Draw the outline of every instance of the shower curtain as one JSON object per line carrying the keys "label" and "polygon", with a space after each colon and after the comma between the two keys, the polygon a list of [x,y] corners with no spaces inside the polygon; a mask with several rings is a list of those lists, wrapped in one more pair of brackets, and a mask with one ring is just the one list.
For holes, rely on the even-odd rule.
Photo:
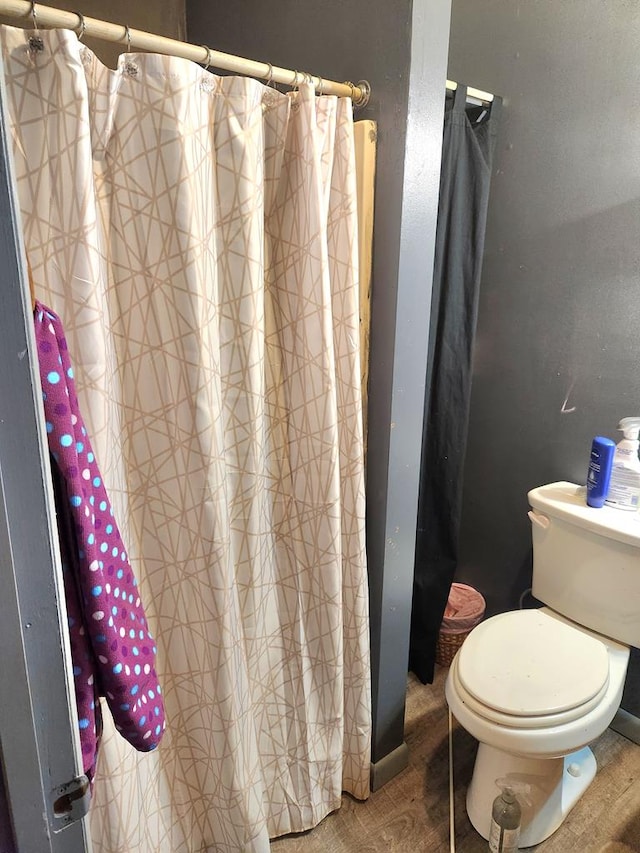
{"label": "shower curtain", "polygon": [[503,102],[496,96],[490,105],[467,105],[467,87],[460,84],[445,106],[444,130],[427,370],[411,625],[410,667],[423,683],[433,681],[436,648],[439,631],[457,564],[464,464],[471,392],[472,362],[493,156]]}
{"label": "shower curtain", "polygon": [[80,402],[158,643],[158,669],[165,696],[167,732],[157,752],[140,756],[107,729],[99,758],[91,823],[95,853],[193,853],[197,851],[268,851],[268,837],[308,829],[340,805],[343,789],[362,799],[369,794],[370,703],[357,284],[357,234],[351,102],[315,95],[308,84],[288,96],[247,78],[218,77],[185,60],[155,55],[123,54],[116,71],[109,70],[69,31],[41,32],[44,50],[30,50],[27,31],[5,27],[2,40],[20,208],[37,296],[62,316],[75,363]]}

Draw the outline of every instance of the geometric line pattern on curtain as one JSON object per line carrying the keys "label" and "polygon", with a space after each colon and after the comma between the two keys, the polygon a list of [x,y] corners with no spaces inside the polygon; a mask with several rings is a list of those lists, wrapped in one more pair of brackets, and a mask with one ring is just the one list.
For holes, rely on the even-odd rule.
{"label": "geometric line pattern on curtain", "polygon": [[271,836],[308,829],[340,805],[343,789],[362,799],[368,795],[371,721],[359,344],[357,226],[351,101],[316,95],[307,83],[286,96],[249,78],[218,77],[179,57],[128,54],[110,71],[69,31],[42,32],[45,50],[32,56],[23,30],[1,28],[22,223],[37,295],[62,317],[74,357],[80,401],[158,646],[158,672],[165,696],[167,731],[158,751],[141,757],[113,733],[107,712],[91,817],[95,853],[191,853],[196,850],[267,852]]}

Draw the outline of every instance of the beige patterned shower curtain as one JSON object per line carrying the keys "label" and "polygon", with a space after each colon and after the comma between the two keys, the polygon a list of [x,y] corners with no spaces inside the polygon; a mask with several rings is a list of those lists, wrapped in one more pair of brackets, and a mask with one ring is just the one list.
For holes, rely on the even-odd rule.
{"label": "beige patterned shower curtain", "polygon": [[168,730],[158,751],[139,756],[108,726],[100,757],[91,820],[95,853],[194,853],[198,851],[268,851],[268,837],[310,828],[340,804],[343,789],[362,799],[368,795],[370,710],[357,279],[357,234],[351,103],[334,97],[316,97],[309,85],[287,95],[247,78],[218,77],[181,58],[125,54],[116,71],[109,70],[68,31],[43,32],[44,51],[30,52],[27,31],[4,27],[1,34],[22,221],[37,294],[63,318],[77,372],[80,400],[158,643],[159,672],[165,695]]}

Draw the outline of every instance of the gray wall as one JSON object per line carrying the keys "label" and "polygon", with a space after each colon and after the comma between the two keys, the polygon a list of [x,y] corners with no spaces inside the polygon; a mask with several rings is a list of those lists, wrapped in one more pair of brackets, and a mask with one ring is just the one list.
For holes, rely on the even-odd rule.
{"label": "gray wall", "polygon": [[[129,0],[78,0],[74,3],[69,0],[47,0],[42,4],[68,11],[79,11],[84,15],[174,38],[183,39],[185,34],[185,0],[138,0],[134,3]],[[118,55],[126,49],[118,45],[85,38],[85,42],[107,66],[115,68]],[[0,22],[31,29],[32,23],[30,15],[20,21],[0,16]]]}
{"label": "gray wall", "polygon": [[474,369],[470,424],[465,473],[460,565],[457,579],[471,583],[485,593],[490,613],[513,607],[530,583],[530,540],[526,493],[532,486],[563,479],[584,484],[592,436],[599,433],[615,438],[618,419],[640,412],[640,238],[640,177],[638,47],[640,40],[640,6],[628,0],[565,2],[554,0],[453,0],[448,76],[502,95],[505,99],[490,200]]}
{"label": "gray wall", "polygon": [[372,669],[374,713],[373,762],[378,762],[402,746],[422,413],[440,159],[450,0],[375,0],[350,0],[246,2],[240,7],[203,0],[187,0],[187,18],[189,39],[229,52],[338,80],[367,78],[372,87],[371,105],[356,115],[378,121],[378,145],[372,298],[372,319],[368,430],[367,539],[371,601]]}

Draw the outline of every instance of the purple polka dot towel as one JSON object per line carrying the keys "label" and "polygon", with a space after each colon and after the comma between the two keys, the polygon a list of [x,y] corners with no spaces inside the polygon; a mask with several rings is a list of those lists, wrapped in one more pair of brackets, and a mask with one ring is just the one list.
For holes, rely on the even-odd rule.
{"label": "purple polka dot towel", "polygon": [[102,727],[99,697],[105,696],[118,732],[139,751],[150,751],[158,745],[165,727],[163,700],[155,669],[156,646],[150,634],[135,578],[130,565],[79,409],[73,378],[73,370],[61,322],[55,313],[36,301],[34,320],[58,525],[84,771],[93,779]]}

